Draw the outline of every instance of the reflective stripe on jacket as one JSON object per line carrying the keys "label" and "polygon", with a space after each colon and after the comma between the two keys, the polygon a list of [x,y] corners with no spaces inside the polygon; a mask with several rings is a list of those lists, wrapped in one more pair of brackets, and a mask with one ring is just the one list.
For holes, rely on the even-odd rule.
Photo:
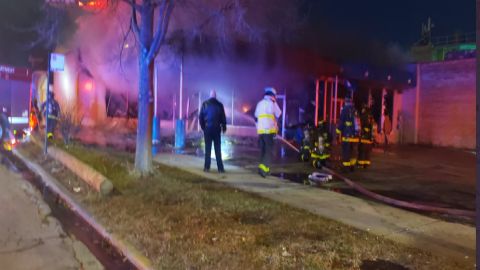
{"label": "reflective stripe on jacket", "polygon": [[281,113],[282,113],[278,105],[271,96],[266,96],[257,104],[255,112],[255,116],[257,119],[257,134],[277,134],[278,130],[276,118],[280,117]]}
{"label": "reflective stripe on jacket", "polygon": [[337,129],[337,133],[341,133],[342,138],[349,138],[356,137],[355,134],[356,129],[355,116],[355,111],[354,107],[350,104],[345,104],[341,110],[340,117],[340,121]]}

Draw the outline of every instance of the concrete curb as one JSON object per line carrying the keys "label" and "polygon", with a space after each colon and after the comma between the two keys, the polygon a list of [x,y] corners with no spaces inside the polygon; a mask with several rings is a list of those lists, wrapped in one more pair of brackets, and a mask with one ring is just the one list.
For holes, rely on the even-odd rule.
{"label": "concrete curb", "polygon": [[46,186],[47,186],[63,200],[69,208],[71,210],[77,214],[83,219],[105,239],[132,263],[137,269],[146,270],[153,269],[151,261],[146,257],[132,245],[126,241],[123,240],[115,234],[109,232],[93,218],[93,216],[77,202],[66,188],[61,185],[58,181],[45,171],[37,164],[29,160],[18,151],[14,149],[13,154],[22,160],[28,168],[40,176]]}
{"label": "concrete curb", "polygon": [[[81,161],[64,151],[53,146],[49,146],[48,151],[48,155],[61,163],[75,174],[93,188],[101,194],[105,196],[109,194],[113,191],[113,185],[111,181],[103,175]],[[41,143],[37,141],[33,136],[31,141],[35,144],[41,147]]]}

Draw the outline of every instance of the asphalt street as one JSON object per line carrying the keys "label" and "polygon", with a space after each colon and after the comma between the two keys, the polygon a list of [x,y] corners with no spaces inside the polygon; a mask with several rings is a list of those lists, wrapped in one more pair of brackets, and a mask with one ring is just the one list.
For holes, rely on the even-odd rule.
{"label": "asphalt street", "polygon": [[42,269],[99,269],[98,264],[94,262],[92,256],[82,243],[65,234],[58,220],[50,215],[51,211],[48,205],[43,201],[39,192],[19,174],[9,171],[6,166],[0,165],[0,269],[23,269],[27,270]]}

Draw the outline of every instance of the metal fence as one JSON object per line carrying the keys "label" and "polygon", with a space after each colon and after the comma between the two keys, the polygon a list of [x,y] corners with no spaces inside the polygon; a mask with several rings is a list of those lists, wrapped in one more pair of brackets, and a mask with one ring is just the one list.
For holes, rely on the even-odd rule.
{"label": "metal fence", "polygon": [[471,33],[459,34],[452,35],[446,36],[432,37],[431,39],[431,43],[435,46],[451,45],[455,44],[468,43],[476,43],[476,33],[474,32],[469,32]]}

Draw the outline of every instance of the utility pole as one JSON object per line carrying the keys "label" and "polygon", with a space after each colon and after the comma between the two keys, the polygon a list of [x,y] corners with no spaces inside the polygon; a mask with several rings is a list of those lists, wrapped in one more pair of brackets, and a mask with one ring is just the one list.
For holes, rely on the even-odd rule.
{"label": "utility pole", "polygon": [[234,123],[234,90],[232,90],[231,106],[231,124],[233,127]]}
{"label": "utility pole", "polygon": [[285,126],[287,114],[286,111],[287,94],[287,91],[285,90],[283,106],[283,110],[282,127],[282,138],[286,139],[285,138]]}
{"label": "utility pole", "polygon": [[179,103],[180,101],[179,108],[179,118],[175,123],[175,148],[180,150],[184,148],[185,144],[185,137],[186,129],[185,122],[183,119],[183,82],[184,72],[183,68],[184,64],[184,57],[182,53],[180,68],[180,86],[179,93],[180,91]]}
{"label": "utility pole", "polygon": [[319,101],[319,79],[316,80],[315,97],[315,112],[314,119],[315,123],[314,126],[317,126],[318,124],[318,119]]}
{"label": "utility pole", "polygon": [[179,101],[179,119],[182,120],[183,118],[183,55],[182,55],[180,67],[180,83],[179,90],[180,94]]}
{"label": "utility pole", "polygon": [[338,95],[338,76],[336,76],[335,79],[335,90],[334,107],[334,124],[336,124],[337,120],[337,111]]}
{"label": "utility pole", "polygon": [[[201,109],[201,104],[202,106],[201,99],[201,91],[199,91],[198,94],[198,106],[197,117],[199,118]],[[200,121],[199,121],[200,119],[198,119],[197,124],[197,131],[200,132]]]}
{"label": "utility pole", "polygon": [[152,137],[152,153],[156,155],[159,150],[160,146],[161,133],[160,135],[160,118],[158,112],[158,76],[157,63],[154,59],[154,114],[153,118]]}
{"label": "utility pole", "polygon": [[[58,71],[62,71],[64,70],[65,60],[65,56],[61,54],[53,53],[49,53],[48,55],[47,86],[47,90],[46,105],[45,134],[45,138],[44,153],[47,154],[48,148],[48,138],[49,116],[51,104],[51,102],[50,91],[54,91],[50,87],[50,80],[51,72]],[[54,132],[52,129],[52,133]]]}
{"label": "utility pole", "polygon": [[45,130],[44,149],[45,156],[48,152],[48,128],[49,120],[48,114],[49,116],[50,101],[50,97],[49,93],[50,89],[50,77],[51,73],[50,69],[51,57],[51,53],[49,53],[48,56],[47,75],[47,88],[46,92],[47,98],[46,96],[45,115]]}

